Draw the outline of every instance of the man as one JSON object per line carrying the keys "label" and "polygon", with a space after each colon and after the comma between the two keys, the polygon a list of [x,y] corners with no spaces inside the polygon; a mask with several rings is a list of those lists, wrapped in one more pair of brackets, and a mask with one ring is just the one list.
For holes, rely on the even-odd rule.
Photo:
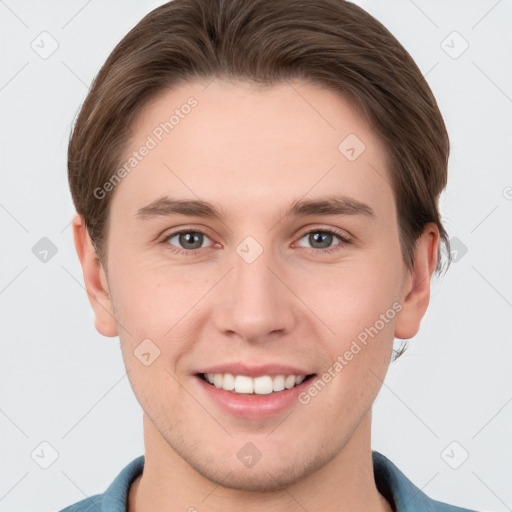
{"label": "man", "polygon": [[394,338],[409,339],[416,334],[429,302],[431,275],[441,268],[441,245],[448,242],[436,204],[445,185],[449,140],[434,97],[408,53],[382,25],[357,6],[341,0],[211,0],[175,0],[149,13],[115,48],[98,75],[81,110],[69,144],[69,180],[78,215],[73,222],[75,242],[99,333],[119,337],[128,377],[144,413],[145,453],[124,469],[104,494],[88,498],[65,511],[255,510],[446,511],[468,510],[433,501],[417,488],[383,455],[371,450],[371,409],[390,363]]}

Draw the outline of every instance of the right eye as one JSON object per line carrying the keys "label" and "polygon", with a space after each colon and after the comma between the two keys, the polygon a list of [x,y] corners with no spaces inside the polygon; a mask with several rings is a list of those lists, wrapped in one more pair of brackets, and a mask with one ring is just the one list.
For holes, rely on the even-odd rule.
{"label": "right eye", "polygon": [[188,255],[194,254],[201,248],[205,238],[210,239],[203,231],[195,229],[187,229],[175,232],[165,237],[165,238],[162,242],[172,246],[171,250],[179,254]]}

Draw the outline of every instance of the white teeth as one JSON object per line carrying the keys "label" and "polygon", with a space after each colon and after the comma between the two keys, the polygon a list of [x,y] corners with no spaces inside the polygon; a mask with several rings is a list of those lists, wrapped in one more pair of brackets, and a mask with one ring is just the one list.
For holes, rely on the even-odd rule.
{"label": "white teeth", "polygon": [[285,389],[285,378],[283,375],[279,375],[273,378],[273,391],[276,392],[281,391]]}
{"label": "white teeth", "polygon": [[235,377],[235,388],[234,388],[237,393],[249,393],[247,394],[253,393],[253,380],[251,377],[239,375]]}
{"label": "white teeth", "polygon": [[234,390],[235,388],[235,379],[233,375],[231,374],[224,374],[223,385],[223,389],[228,390]]}
{"label": "white teeth", "polygon": [[254,392],[257,394],[268,394],[272,393],[273,389],[273,379],[269,376],[262,376],[254,379]]}
{"label": "white teeth", "polygon": [[305,379],[306,375],[278,375],[274,377],[268,376],[263,376],[252,378],[248,376],[240,375],[235,376],[228,373],[224,374],[218,373],[206,373],[205,380],[217,388],[221,388],[228,391],[232,391],[242,394],[251,394],[253,393],[262,395],[282,391],[286,389],[290,389],[297,385],[301,384]]}
{"label": "white teeth", "polygon": [[221,374],[214,374],[213,382],[216,388],[221,388],[223,387],[223,375]]}
{"label": "white teeth", "polygon": [[285,388],[288,389],[292,388],[295,384],[295,377],[294,375],[290,375],[286,377],[285,382]]}

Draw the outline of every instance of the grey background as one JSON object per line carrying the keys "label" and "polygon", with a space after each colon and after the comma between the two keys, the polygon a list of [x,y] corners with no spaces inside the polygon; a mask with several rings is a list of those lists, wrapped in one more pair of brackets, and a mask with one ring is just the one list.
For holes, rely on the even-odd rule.
{"label": "grey background", "polygon": [[[70,127],[90,83],[115,44],[144,15],[163,1],[28,1],[0,0],[0,230],[1,403],[0,408],[0,511],[51,511],[105,490],[124,465],[143,452],[142,415],[125,374],[117,338],[104,338],[95,331],[69,224],[74,212],[67,184],[65,154]],[[373,447],[386,455],[419,487],[435,499],[481,510],[512,511],[512,440],[511,331],[512,317],[512,226],[512,98],[511,33],[512,4],[511,0],[453,1],[399,0],[384,2],[359,0],[360,4],[386,25],[414,57],[436,95],[448,127],[452,143],[448,187],[441,200],[442,215],[457,252],[457,260],[443,278],[433,282],[431,304],[418,335],[410,343],[407,353],[392,365],[374,407]],[[53,39],[59,46],[52,55],[39,55],[52,49]]]}

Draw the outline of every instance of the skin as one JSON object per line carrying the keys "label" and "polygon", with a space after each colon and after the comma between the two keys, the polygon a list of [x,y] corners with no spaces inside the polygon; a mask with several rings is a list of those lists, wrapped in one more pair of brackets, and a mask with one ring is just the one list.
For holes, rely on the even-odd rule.
{"label": "skin", "polygon": [[[396,210],[384,146],[365,120],[340,95],[300,80],[263,89],[246,83],[216,80],[209,84],[194,82],[169,90],[146,105],[136,122],[127,154],[141,146],[155,127],[192,95],[199,101],[197,107],[125,177],[113,192],[109,219],[106,261],[99,262],[80,215],[73,222],[75,242],[98,331],[105,336],[119,336],[125,365],[133,390],[144,411],[145,469],[130,489],[129,511],[198,510],[284,510],[391,511],[391,506],[376,489],[371,458],[371,409],[390,363],[393,338],[413,338],[429,303],[431,276],[435,268],[439,234],[437,226],[428,223],[416,246],[414,271],[405,267],[400,247]],[[395,302],[402,310],[306,405],[298,403],[284,413],[265,419],[238,418],[219,408],[205,393],[194,373],[199,367],[227,362],[284,363],[321,375],[343,354],[361,331],[375,323]],[[287,207],[296,199],[324,197],[337,192],[370,206],[375,215],[310,215],[306,217],[282,217]],[[224,220],[182,215],[139,219],[137,210],[166,195],[174,198],[210,201],[223,210]],[[182,228],[203,230],[207,233],[195,254],[176,254],[172,249],[190,250],[178,237],[163,239]],[[367,149],[351,163],[337,148],[346,135],[355,133]],[[142,365],[133,350],[148,337],[160,348],[160,356],[149,366]],[[264,250],[250,265],[235,250],[248,235],[252,236]],[[335,237],[315,247],[308,233],[334,228],[351,237],[351,244]],[[263,454],[261,460],[249,469],[235,455],[249,441]],[[320,248],[336,248],[332,253],[320,253]]]}

